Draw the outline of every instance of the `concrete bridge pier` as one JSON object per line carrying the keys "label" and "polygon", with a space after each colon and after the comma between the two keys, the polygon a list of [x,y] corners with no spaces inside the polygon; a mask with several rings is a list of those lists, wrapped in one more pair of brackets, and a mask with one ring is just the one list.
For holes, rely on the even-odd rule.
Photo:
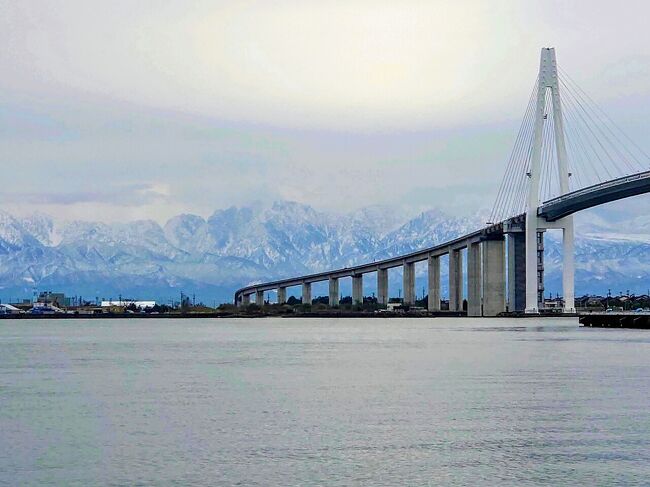
{"label": "concrete bridge pier", "polygon": [[483,241],[483,316],[495,316],[505,311],[505,248],[503,236],[502,238]]}
{"label": "concrete bridge pier", "polygon": [[513,312],[523,312],[526,307],[526,257],[525,236],[523,232],[514,232],[508,234],[507,238],[508,258],[508,311]]}
{"label": "concrete bridge pier", "polygon": [[506,277],[505,254],[505,241],[502,236],[500,239],[486,240],[483,243],[483,316],[497,316],[506,310]]}
{"label": "concrete bridge pier", "polygon": [[414,263],[410,263],[404,262],[403,267],[403,282],[404,300],[404,304],[411,305],[415,305],[415,274]]}
{"label": "concrete bridge pier", "polygon": [[264,291],[257,290],[255,294],[255,304],[260,307],[264,305]]}
{"label": "concrete bridge pier", "polygon": [[312,294],[311,283],[306,282],[302,282],[302,304],[307,304],[311,305],[312,303]]}
{"label": "concrete bridge pier", "polygon": [[449,311],[462,311],[463,295],[463,271],[462,254],[460,249],[452,249],[449,253]]}
{"label": "concrete bridge pier", "polygon": [[286,287],[279,287],[277,290],[277,304],[285,304],[286,302]]}
{"label": "concrete bridge pier", "polygon": [[352,300],[353,304],[363,304],[363,274],[359,274],[352,277]]}
{"label": "concrete bridge pier", "polygon": [[329,286],[329,306],[331,307],[339,305],[339,279],[330,277],[328,282]]}
{"label": "concrete bridge pier", "polygon": [[575,313],[574,284],[575,265],[574,262],[574,232],[573,215],[563,219],[564,228],[563,229],[563,283],[564,313]]}
{"label": "concrete bridge pier", "polygon": [[250,305],[250,294],[243,294],[242,297],[241,304],[242,306],[246,306]]}
{"label": "concrete bridge pier", "polygon": [[468,316],[472,316],[477,317],[482,315],[481,288],[481,242],[470,243],[468,247],[468,253],[467,257],[468,261],[468,298],[467,296],[468,305],[467,310]]}
{"label": "concrete bridge pier", "polygon": [[380,305],[387,305],[389,296],[388,295],[388,269],[377,269],[377,300]]}
{"label": "concrete bridge pier", "polygon": [[428,258],[428,311],[440,311],[440,263],[439,256],[434,256],[430,255]]}

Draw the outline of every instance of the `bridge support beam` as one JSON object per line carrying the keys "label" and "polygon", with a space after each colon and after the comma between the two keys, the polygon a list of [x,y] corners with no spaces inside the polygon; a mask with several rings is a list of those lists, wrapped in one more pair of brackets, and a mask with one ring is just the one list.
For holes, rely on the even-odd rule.
{"label": "bridge support beam", "polygon": [[526,289],[526,268],[525,235],[522,231],[521,232],[509,233],[507,238],[508,252],[508,311],[513,312],[523,312],[526,307],[525,297]]}
{"label": "bridge support beam", "polygon": [[467,280],[468,284],[467,309],[468,316],[472,316],[476,317],[481,316],[482,312],[481,291],[481,246],[480,242],[469,244],[467,253],[468,265],[468,273]]}
{"label": "bridge support beam", "polygon": [[241,305],[245,307],[249,305],[250,305],[250,294],[243,294],[242,296]]}
{"label": "bridge support beam", "polygon": [[483,316],[495,316],[505,311],[505,247],[503,238],[496,240],[487,240],[483,242]]}
{"label": "bridge support beam", "polygon": [[[525,274],[526,284],[526,302],[525,313],[538,313],[540,305],[539,302],[539,283],[540,285],[538,260],[540,256],[543,258],[543,249],[541,254],[538,251],[538,246],[537,217],[528,212],[526,219],[525,242],[525,250],[526,270]],[[543,271],[543,260],[542,262],[541,261]],[[543,273],[542,275],[542,283],[543,281]]]}
{"label": "bridge support beam", "polygon": [[462,311],[463,299],[463,271],[462,254],[460,249],[455,250],[450,250],[449,255],[449,311]]}
{"label": "bridge support beam", "polygon": [[438,256],[428,256],[428,311],[440,311],[440,260]]}
{"label": "bridge support beam", "polygon": [[328,282],[329,286],[329,298],[328,302],[330,307],[339,306],[339,298],[340,294],[339,287],[339,279],[330,277]]}
{"label": "bridge support beam", "polygon": [[312,294],[311,283],[307,283],[303,282],[302,287],[302,304],[307,304],[311,305],[312,303]]}
{"label": "bridge support beam", "polygon": [[279,287],[277,290],[277,304],[285,304],[286,302],[286,287]]}
{"label": "bridge support beam", "polygon": [[262,307],[264,304],[264,291],[257,290],[255,294],[255,304],[258,306]]}
{"label": "bridge support beam", "polygon": [[379,304],[384,306],[388,304],[389,293],[388,288],[388,269],[377,269],[377,298]]}
{"label": "bridge support beam", "polygon": [[541,231],[537,230],[537,244],[536,248],[537,254],[537,299],[538,309],[540,310],[544,309],[544,292],[545,288],[544,271],[544,230]]}
{"label": "bridge support beam", "polygon": [[563,287],[564,309],[564,313],[575,313],[574,290],[574,276],[575,272],[574,255],[574,231],[573,216],[569,216],[563,219],[564,228],[563,231]]}
{"label": "bridge support beam", "polygon": [[363,304],[363,274],[359,274],[352,277],[352,300],[353,304],[358,305]]}
{"label": "bridge support beam", "polygon": [[403,267],[403,278],[404,300],[404,304],[409,305],[415,305],[415,272],[414,263],[410,263],[404,262]]}

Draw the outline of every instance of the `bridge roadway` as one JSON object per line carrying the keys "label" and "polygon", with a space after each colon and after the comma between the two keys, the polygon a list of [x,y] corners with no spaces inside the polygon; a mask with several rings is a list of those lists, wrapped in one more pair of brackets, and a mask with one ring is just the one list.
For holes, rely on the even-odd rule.
{"label": "bridge roadway", "polygon": [[650,170],[604,182],[575,191],[544,202],[538,209],[537,215],[550,222],[555,221],[578,211],[621,199],[650,192]]}
{"label": "bridge roadway", "polygon": [[[509,235],[508,246],[513,248],[508,253],[509,288],[508,293],[512,308],[518,310],[523,309],[525,286],[525,266],[524,262],[525,246],[523,242],[526,214],[521,214],[450,241],[407,254],[365,264],[292,278],[248,285],[235,292],[235,303],[239,305],[250,303],[250,295],[255,295],[256,303],[263,304],[263,292],[278,290],[278,300],[283,303],[286,299],[286,287],[302,286],[303,301],[311,301],[311,283],[330,281],[330,304],[338,304],[338,278],[353,277],[353,301],[362,301],[362,275],[377,271],[378,301],[385,304],[388,298],[388,282],[386,270],[397,267],[404,266],[404,301],[412,305],[415,301],[414,274],[413,264],[429,260],[429,279],[430,311],[439,310],[440,288],[440,271],[438,257],[449,254],[450,258],[449,288],[450,292],[450,310],[457,311],[462,309],[463,294],[462,277],[463,268],[461,250],[468,249],[468,314],[478,316],[493,316],[505,310],[505,259],[504,236]],[[650,170],[601,183],[566,194],[542,203],[537,210],[537,216],[549,222],[553,222],[579,211],[613,201],[650,192]]]}
{"label": "bridge roadway", "polygon": [[236,296],[247,293],[251,294],[257,291],[265,292],[283,287],[289,287],[301,285],[305,283],[315,283],[339,278],[352,277],[381,270],[385,270],[427,260],[431,256],[442,256],[454,250],[461,250],[467,246],[468,242],[479,241],[485,230],[479,230],[448,242],[407,254],[370,263],[292,278],[251,285],[237,290]]}

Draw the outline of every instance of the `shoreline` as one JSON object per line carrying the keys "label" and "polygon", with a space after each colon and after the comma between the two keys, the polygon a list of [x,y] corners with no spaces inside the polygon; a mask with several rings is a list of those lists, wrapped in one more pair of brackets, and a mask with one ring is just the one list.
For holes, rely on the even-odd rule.
{"label": "shoreline", "polygon": [[[172,319],[221,319],[226,318],[249,319],[270,318],[274,317],[294,319],[299,318],[361,318],[384,319],[407,318],[461,318],[484,319],[488,317],[468,316],[465,312],[455,312],[407,313],[382,313],[346,311],[337,313],[319,312],[312,312],[277,314],[273,313],[253,313],[249,314],[239,313],[201,313],[155,314],[136,313],[132,314],[111,313],[93,314],[69,314],[65,313],[49,314],[12,314],[0,315],[0,320],[57,320],[68,319],[72,320],[85,319]],[[578,314],[552,313],[554,314],[505,314],[495,317],[489,317],[498,319],[509,318],[537,318],[582,317]]]}

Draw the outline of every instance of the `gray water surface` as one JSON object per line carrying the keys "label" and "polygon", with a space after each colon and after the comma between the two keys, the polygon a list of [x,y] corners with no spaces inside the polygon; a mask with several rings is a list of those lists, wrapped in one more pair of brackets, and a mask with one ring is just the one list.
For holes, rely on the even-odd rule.
{"label": "gray water surface", "polygon": [[650,331],[578,328],[576,319],[437,319],[92,320],[0,321],[0,485],[387,485],[650,485]]}

